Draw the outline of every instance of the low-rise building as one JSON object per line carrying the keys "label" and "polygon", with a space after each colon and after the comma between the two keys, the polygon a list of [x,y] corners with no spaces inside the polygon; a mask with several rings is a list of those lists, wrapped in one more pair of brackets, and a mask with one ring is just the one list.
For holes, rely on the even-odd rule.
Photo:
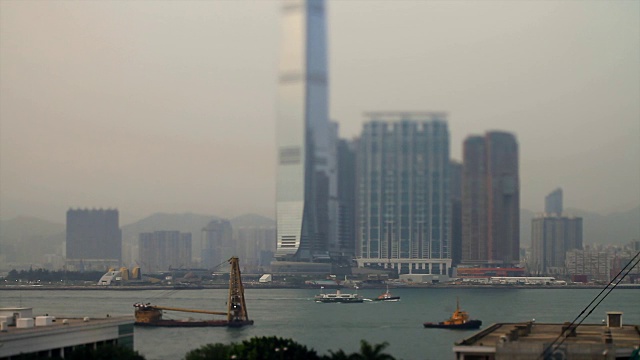
{"label": "low-rise building", "polygon": [[578,326],[569,324],[527,322],[523,323],[502,323],[494,324],[483,330],[457,343],[453,348],[456,360],[501,360],[514,359],[523,360],[554,359],[632,359],[631,355],[637,350],[640,343],[640,331],[638,325],[623,325],[621,312],[611,312],[607,313],[608,321],[604,324],[582,324]]}
{"label": "low-rise building", "polygon": [[72,318],[58,319],[53,316],[32,316],[32,308],[0,308],[0,359],[7,359],[18,358],[21,354],[35,358],[63,358],[69,355],[76,347],[97,347],[103,345],[116,345],[132,349],[134,348],[134,322],[132,317],[82,318]]}

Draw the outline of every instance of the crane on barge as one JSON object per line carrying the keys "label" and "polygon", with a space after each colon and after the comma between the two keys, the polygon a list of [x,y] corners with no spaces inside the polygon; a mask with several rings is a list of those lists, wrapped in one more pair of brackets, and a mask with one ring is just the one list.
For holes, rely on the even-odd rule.
{"label": "crane on barge", "polygon": [[[229,285],[229,292],[226,312],[220,311],[215,311],[191,309],[151,305],[150,303],[138,303],[134,304],[135,312],[135,325],[142,326],[177,327],[208,327],[217,326],[240,327],[253,324],[253,320],[249,319],[246,307],[244,293],[244,288],[242,283],[238,257],[233,257],[228,260],[231,266]],[[226,315],[226,320],[178,320],[162,319],[163,310],[172,311],[218,315]]]}

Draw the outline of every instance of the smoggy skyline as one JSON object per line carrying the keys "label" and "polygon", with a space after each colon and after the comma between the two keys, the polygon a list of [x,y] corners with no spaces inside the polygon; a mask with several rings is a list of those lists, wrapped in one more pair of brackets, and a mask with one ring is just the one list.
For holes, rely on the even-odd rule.
{"label": "smoggy skyline", "polygon": [[[5,0],[0,2],[0,218],[4,220],[20,215],[31,215],[62,223],[68,208],[119,208],[122,225],[157,212],[196,212],[230,217],[251,212],[275,218],[275,131],[277,71],[280,41],[281,1],[39,2]],[[557,187],[563,187],[565,207],[605,213],[640,205],[640,2],[498,1],[327,1],[330,117],[340,124],[340,137],[350,138],[359,135],[366,111],[445,111],[448,115],[452,159],[461,160],[462,143],[467,136],[495,129],[515,133],[520,148],[521,207],[535,211],[544,210],[544,197]]]}

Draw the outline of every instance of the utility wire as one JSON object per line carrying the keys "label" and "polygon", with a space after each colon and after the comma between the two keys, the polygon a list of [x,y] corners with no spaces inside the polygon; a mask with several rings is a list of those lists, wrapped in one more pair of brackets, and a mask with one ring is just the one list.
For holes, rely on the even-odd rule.
{"label": "utility wire", "polygon": [[[608,292],[599,300],[576,326],[579,326],[597,307],[610,293],[630,272],[636,266],[640,263],[640,258],[636,262],[636,258],[640,257],[640,251],[620,270],[620,271],[605,287],[580,313],[560,334],[553,342],[544,349],[540,357],[540,358],[544,358],[552,353],[552,349],[558,340],[562,338],[562,340],[556,347],[556,349],[562,345],[567,338],[562,336],[568,331],[574,328],[574,324],[605,291],[609,288]],[[626,273],[616,282],[616,280],[626,269]],[[611,288],[608,287],[614,284]]]}

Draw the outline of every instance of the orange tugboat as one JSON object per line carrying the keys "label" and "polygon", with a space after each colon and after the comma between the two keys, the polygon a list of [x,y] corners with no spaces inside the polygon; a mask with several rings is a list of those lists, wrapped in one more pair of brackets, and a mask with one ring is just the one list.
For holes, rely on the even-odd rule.
{"label": "orange tugboat", "polygon": [[[188,309],[171,307],[157,306],[146,303],[138,303],[134,304],[135,312],[135,325],[141,326],[164,327],[209,327],[216,326],[239,327],[253,324],[253,320],[249,320],[244,297],[244,289],[242,284],[238,257],[233,257],[228,261],[231,265],[229,290],[229,294],[226,312]],[[163,310],[196,313],[219,315],[224,315],[227,319],[211,320],[174,320],[162,318]]]}
{"label": "orange tugboat", "polygon": [[393,296],[389,291],[388,285],[386,291],[387,292],[385,292],[377,297],[378,298],[373,299],[373,301],[379,301],[396,302],[400,300],[400,296]]}
{"label": "orange tugboat", "polygon": [[456,309],[450,319],[438,323],[426,322],[423,324],[425,328],[434,328],[457,329],[478,329],[481,325],[483,321],[477,320],[470,320],[467,311],[460,310],[458,298],[457,303]]}

